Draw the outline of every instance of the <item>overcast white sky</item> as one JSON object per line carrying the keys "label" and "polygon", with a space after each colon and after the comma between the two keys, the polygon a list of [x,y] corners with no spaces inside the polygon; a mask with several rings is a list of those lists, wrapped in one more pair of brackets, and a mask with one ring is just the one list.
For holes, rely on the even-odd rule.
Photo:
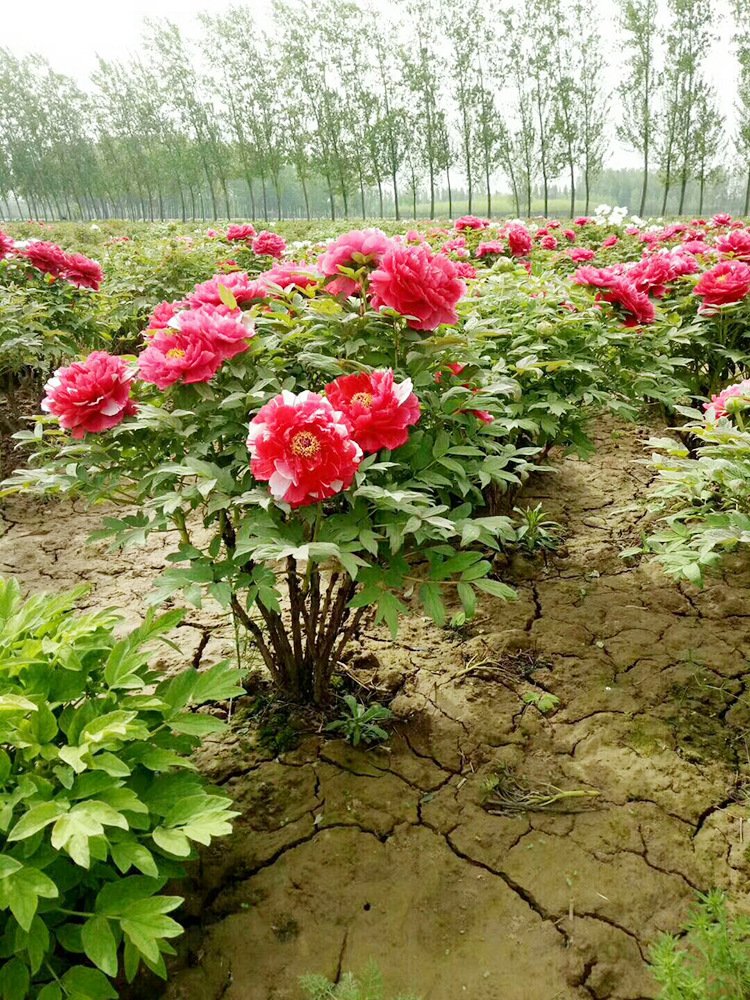
{"label": "overcast white sky", "polygon": [[[56,0],[35,0],[29,3],[0,0],[0,44],[19,54],[34,51],[46,57],[57,71],[73,76],[85,85],[89,74],[95,69],[97,55],[110,59],[122,58],[139,49],[143,17],[165,17],[175,21],[188,33],[194,28],[198,12],[208,9],[215,14],[233,5],[232,0]],[[707,60],[708,74],[718,91],[723,112],[731,117],[736,91],[736,71],[734,59],[730,56],[732,24],[727,0],[714,0],[718,38],[712,47]],[[616,0],[593,0],[600,14],[601,30],[611,66],[606,83],[613,91],[625,70],[621,48],[617,43]],[[613,142],[611,166],[637,165],[637,159]],[[269,16],[270,0],[244,0],[245,4],[255,10],[264,20]],[[389,0],[369,0],[387,11]],[[613,100],[613,119],[618,107]]]}

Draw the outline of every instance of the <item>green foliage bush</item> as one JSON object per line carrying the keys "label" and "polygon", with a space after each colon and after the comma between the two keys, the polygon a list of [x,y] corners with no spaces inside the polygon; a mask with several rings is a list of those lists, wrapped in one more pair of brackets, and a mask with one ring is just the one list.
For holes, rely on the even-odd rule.
{"label": "green foliage bush", "polygon": [[104,1000],[118,996],[113,980],[133,979],[141,963],[165,978],[164,955],[174,954],[170,941],[181,933],[181,925],[169,914],[180,906],[182,897],[160,894],[169,879],[181,874],[183,861],[193,856],[193,846],[230,833],[231,804],[224,794],[205,785],[188,756],[201,738],[222,728],[220,720],[193,710],[203,703],[239,695],[236,671],[222,663],[200,674],[192,668],[162,682],[148,669],[149,647],[178,623],[183,613],[175,610],[159,617],[150,614],[140,627],[117,640],[114,630],[120,619],[112,612],[72,613],[85,588],[59,595],[37,595],[23,602],[16,581],[0,579],[0,959],[0,994],[4,1000]]}
{"label": "green foliage bush", "polygon": [[[345,973],[336,984],[321,975],[308,975],[300,978],[305,1000],[384,1000],[382,976],[378,967],[374,962],[370,962],[364,972],[358,976],[351,973]],[[414,995],[402,995],[392,1000],[419,1000]]]}

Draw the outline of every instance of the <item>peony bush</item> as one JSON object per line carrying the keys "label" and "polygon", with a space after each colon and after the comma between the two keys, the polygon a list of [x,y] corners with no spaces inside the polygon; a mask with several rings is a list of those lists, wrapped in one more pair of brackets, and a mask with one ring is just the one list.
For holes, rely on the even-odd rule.
{"label": "peony bush", "polygon": [[[335,665],[368,616],[397,634],[399,616],[415,606],[442,625],[448,605],[458,601],[470,618],[479,592],[509,599],[514,593],[492,575],[491,553],[514,535],[509,518],[488,513],[486,491],[519,483],[537,449],[514,447],[495,417],[518,388],[511,379],[489,376],[471,362],[470,342],[450,332],[465,288],[449,258],[395,242],[384,252],[347,257],[339,275],[354,282],[355,296],[331,293],[325,263],[276,265],[254,278],[237,271],[199,284],[181,300],[160,305],[153,313],[138,357],[124,358],[96,352],[57,371],[50,381],[36,430],[20,436],[37,444],[31,469],[17,473],[6,489],[77,494],[129,508],[118,516],[108,515],[96,537],[145,545],[154,532],[176,531],[180,542],[155,590],[157,602],[181,594],[196,605],[207,593],[235,615],[280,690],[298,701],[325,702]],[[449,364],[462,364],[461,381],[435,378]],[[364,246],[361,233],[349,241]]]}

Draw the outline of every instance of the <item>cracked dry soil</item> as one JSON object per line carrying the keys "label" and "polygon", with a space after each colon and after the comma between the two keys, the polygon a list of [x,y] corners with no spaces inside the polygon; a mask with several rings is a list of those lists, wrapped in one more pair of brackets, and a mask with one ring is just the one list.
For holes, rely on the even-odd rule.
{"label": "cracked dry soil", "polygon": [[[470,629],[457,635],[418,618],[405,622],[397,643],[380,632],[369,632],[347,667],[360,682],[388,692],[397,721],[388,748],[366,752],[314,737],[273,760],[243,725],[200,748],[201,768],[232,795],[241,813],[232,836],[204,850],[186,892],[186,933],[165,998],[169,1000],[299,1000],[298,975],[317,970],[333,978],[374,958],[383,970],[387,991],[412,990],[424,1000],[640,1000],[658,993],[642,959],[659,931],[677,931],[696,889],[729,886],[743,903],[748,897],[743,786],[750,778],[747,741],[750,619],[750,559],[731,555],[702,591],[675,584],[650,565],[627,566],[618,552],[639,537],[642,512],[634,506],[651,474],[640,460],[649,430],[600,421],[592,462],[560,458],[556,474],[538,474],[524,490],[520,504],[542,504],[565,528],[567,547],[546,561],[516,558],[500,575],[519,589],[515,604],[486,599]],[[91,582],[90,605],[122,605],[134,619],[170,545],[114,556],[82,544],[99,517],[65,505],[34,506],[18,499],[5,505],[0,572],[17,574],[27,591]],[[598,796],[561,801],[554,810],[493,815],[480,806],[482,782],[502,765],[515,768],[529,786],[596,791]],[[167,652],[160,665],[174,671],[188,659],[201,666],[233,653],[232,631],[215,609],[192,612],[177,634],[184,655]],[[556,694],[560,706],[546,717],[521,698],[526,691]]]}

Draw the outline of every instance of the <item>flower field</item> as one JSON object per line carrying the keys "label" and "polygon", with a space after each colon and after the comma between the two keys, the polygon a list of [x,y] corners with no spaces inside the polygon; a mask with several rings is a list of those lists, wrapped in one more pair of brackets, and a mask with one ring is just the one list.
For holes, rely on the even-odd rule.
{"label": "flower field", "polygon": [[[732,907],[747,908],[746,808],[750,560],[750,224],[727,214],[693,220],[643,220],[602,205],[591,218],[493,221],[469,215],[444,225],[281,223],[271,232],[252,225],[13,223],[0,236],[0,360],[3,450],[0,569],[2,843],[0,993],[4,1000],[162,996],[178,1000],[289,1000],[345,994],[346,974],[377,962],[388,995],[436,1000],[627,1000],[733,996],[734,980],[698,979],[674,941],[698,892],[727,889]],[[679,975],[694,979],[700,992],[669,993]],[[309,973],[343,984],[321,994]]]}

